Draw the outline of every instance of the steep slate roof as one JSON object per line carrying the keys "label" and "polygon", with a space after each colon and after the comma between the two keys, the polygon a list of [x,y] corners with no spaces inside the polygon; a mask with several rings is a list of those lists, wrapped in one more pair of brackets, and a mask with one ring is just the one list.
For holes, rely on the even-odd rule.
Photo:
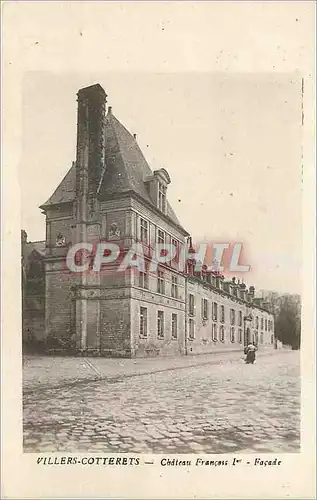
{"label": "steep slate roof", "polygon": [[[138,145],[136,140],[112,113],[110,107],[105,119],[105,131],[106,169],[103,178],[99,187],[99,198],[105,200],[114,195],[128,193],[132,191],[153,207],[156,208],[150,197],[144,180],[153,174]],[[75,199],[76,181],[76,167],[74,163],[71,168],[47,202],[40,207],[45,208],[50,205],[71,202]],[[184,230],[181,225],[168,201],[167,203],[167,217],[175,224]]]}
{"label": "steep slate roof", "polygon": [[76,166],[74,161],[72,166],[62,180],[52,195],[40,208],[45,207],[56,204],[71,202],[75,199],[76,189]]}

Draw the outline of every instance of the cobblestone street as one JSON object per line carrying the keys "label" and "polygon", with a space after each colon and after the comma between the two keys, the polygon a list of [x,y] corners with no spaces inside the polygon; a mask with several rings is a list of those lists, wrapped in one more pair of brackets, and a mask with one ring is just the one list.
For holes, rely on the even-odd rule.
{"label": "cobblestone street", "polygon": [[298,452],[300,444],[300,378],[299,353],[290,351],[257,358],[256,365],[246,365],[240,358],[235,361],[217,365],[213,364],[137,376],[110,381],[102,380],[54,388],[39,389],[24,395],[24,452],[41,452],[58,451],[79,452],[83,451],[113,453],[127,452],[180,453],[277,452]]}

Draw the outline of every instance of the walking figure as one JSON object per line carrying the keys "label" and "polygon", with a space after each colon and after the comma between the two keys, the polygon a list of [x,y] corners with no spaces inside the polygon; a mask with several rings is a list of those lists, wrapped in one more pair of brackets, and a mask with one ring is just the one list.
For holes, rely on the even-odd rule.
{"label": "walking figure", "polygon": [[246,364],[254,364],[255,360],[255,354],[257,349],[255,345],[253,345],[255,344],[250,342],[246,347],[244,351],[244,353],[246,356],[245,360]]}

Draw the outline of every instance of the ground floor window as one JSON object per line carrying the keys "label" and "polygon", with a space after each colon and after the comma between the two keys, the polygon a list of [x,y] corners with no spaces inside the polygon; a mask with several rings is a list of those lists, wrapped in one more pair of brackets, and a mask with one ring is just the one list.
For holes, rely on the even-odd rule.
{"label": "ground floor window", "polygon": [[231,327],[230,332],[230,338],[231,342],[235,342],[235,331],[234,327]]}
{"label": "ground floor window", "polygon": [[260,344],[263,344],[264,342],[264,335],[262,331],[260,334]]}
{"label": "ground floor window", "polygon": [[274,336],[272,333],[271,338],[271,344],[275,343],[274,342]]}
{"label": "ground floor window", "polygon": [[190,339],[194,339],[195,337],[195,328],[194,321],[191,317],[189,320],[189,337]]}
{"label": "ground floor window", "polygon": [[140,307],[139,329],[140,336],[145,337],[147,336],[147,308],[144,307]]}
{"label": "ground floor window", "polygon": [[177,338],[177,314],[173,313],[172,316],[172,338],[175,339]]}
{"label": "ground floor window", "polygon": [[224,342],[225,337],[224,330],[224,325],[220,325],[219,330],[220,341],[223,342]]}
{"label": "ground floor window", "polygon": [[158,338],[164,338],[164,312],[162,311],[158,311],[157,316],[157,334]]}
{"label": "ground floor window", "polygon": [[215,322],[212,326],[212,337],[213,341],[217,341],[217,325]]}
{"label": "ground floor window", "polygon": [[242,329],[239,329],[238,332],[238,339],[239,343],[242,343]]}

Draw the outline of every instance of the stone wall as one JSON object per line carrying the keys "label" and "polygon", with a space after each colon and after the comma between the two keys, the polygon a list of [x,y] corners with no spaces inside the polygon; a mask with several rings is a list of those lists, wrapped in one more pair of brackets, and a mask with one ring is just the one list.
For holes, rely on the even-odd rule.
{"label": "stone wall", "polygon": [[[265,321],[271,320],[273,323],[273,316],[267,312],[243,301],[235,297],[231,296],[195,278],[188,278],[187,285],[187,346],[188,354],[192,354],[218,352],[224,350],[243,350],[244,346],[250,341],[256,342],[259,349],[269,346],[273,347],[272,337],[274,330],[274,323],[272,332],[265,328]],[[190,314],[189,307],[189,295],[193,295],[195,305],[194,310],[194,314]],[[207,300],[207,318],[203,318],[203,300]],[[213,303],[217,303],[217,319],[213,315]],[[192,321],[194,325],[194,338],[191,338],[190,327]],[[224,321],[222,321],[221,314],[221,307],[224,306]],[[232,324],[232,314],[234,314],[234,324]],[[260,318],[257,327],[256,317]],[[263,329],[261,329],[262,318],[263,320]],[[235,313],[230,313],[232,309]]]}

